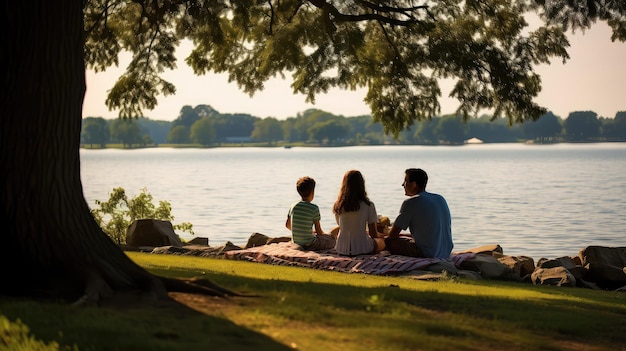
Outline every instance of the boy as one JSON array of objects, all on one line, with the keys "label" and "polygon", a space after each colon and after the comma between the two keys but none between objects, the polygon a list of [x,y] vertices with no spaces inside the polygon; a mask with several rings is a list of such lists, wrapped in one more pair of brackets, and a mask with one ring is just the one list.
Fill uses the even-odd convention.
[{"label": "boy", "polygon": [[[315,180],[309,177],[301,177],[296,184],[297,190],[302,199],[292,204],[289,210],[285,226],[292,231],[292,241],[297,244],[303,247],[303,249],[312,251],[325,250],[334,248],[336,240],[332,235],[325,234],[322,229],[320,223],[321,215],[320,217],[319,207],[311,202],[314,198]],[[312,226],[316,228],[312,232]]]}]

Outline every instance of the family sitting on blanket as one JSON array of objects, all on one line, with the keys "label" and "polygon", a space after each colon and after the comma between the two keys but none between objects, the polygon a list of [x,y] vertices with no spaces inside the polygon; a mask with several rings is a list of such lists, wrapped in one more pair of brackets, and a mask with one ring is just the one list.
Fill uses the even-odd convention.
[{"label": "family sitting on blanket", "polygon": [[[344,176],[339,194],[333,208],[338,226],[328,234],[321,230],[319,208],[312,202],[314,195],[315,181],[309,177],[300,178],[297,183],[297,189],[303,200],[291,205],[285,226],[292,231],[292,240],[307,250],[319,251],[334,248],[340,254],[347,255],[372,254],[385,250],[393,254],[417,257],[449,258],[453,247],[451,232],[451,215],[446,201],[441,195],[426,192],[427,174],[422,169],[410,168],[405,171],[403,186],[407,198],[401,205],[400,212],[389,231],[376,229],[378,218],[374,204],[367,196],[363,177],[359,171],[355,170],[348,171]],[[408,228],[411,234],[410,240],[400,236],[401,231]],[[311,231],[313,225],[315,230]]]}]

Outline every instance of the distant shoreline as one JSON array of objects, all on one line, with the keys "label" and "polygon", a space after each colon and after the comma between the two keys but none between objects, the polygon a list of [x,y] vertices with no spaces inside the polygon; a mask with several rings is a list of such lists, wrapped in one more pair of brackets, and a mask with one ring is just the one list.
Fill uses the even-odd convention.
[{"label": "distant shoreline", "polygon": [[318,147],[322,148],[335,147],[370,146],[427,146],[431,147],[444,146],[470,146],[486,144],[516,144],[539,145],[564,144],[586,144],[609,143],[623,143],[626,141],[565,141],[539,142],[532,140],[523,140],[515,142],[472,143],[457,143],[435,144],[410,144],[398,143],[376,144],[336,144],[324,145],[317,143],[297,143],[279,142],[269,145],[266,143],[254,143],[250,142],[242,143],[223,143],[211,146],[206,146],[195,144],[156,144],[141,146],[124,147],[122,144],[106,144],[105,148],[81,144],[79,148],[91,150],[116,149],[130,150],[137,149],[163,148],[182,149],[202,149],[225,148],[259,147],[268,148],[281,148],[290,149],[296,147]]}]

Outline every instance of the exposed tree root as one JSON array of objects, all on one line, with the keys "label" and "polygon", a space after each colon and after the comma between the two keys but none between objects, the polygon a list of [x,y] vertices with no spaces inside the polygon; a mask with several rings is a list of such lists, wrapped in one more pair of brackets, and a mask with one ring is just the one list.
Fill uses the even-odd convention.
[{"label": "exposed tree root", "polygon": [[258,297],[258,295],[240,294],[224,288],[206,279],[198,278],[183,279],[181,278],[172,278],[158,277],[163,283],[168,292],[173,292],[194,293],[221,297],[225,298],[234,296],[241,297]]},{"label": "exposed tree root", "polygon": [[[77,307],[92,305],[105,305],[132,304],[128,301],[134,301],[134,304],[142,301],[151,304],[161,301],[163,302],[170,299],[167,293],[184,293],[217,297],[227,299],[230,297],[259,297],[259,295],[245,294],[241,294],[222,287],[206,279],[200,278],[170,278],[155,276],[154,277],[158,283],[148,289],[136,289],[125,291],[111,291],[110,288],[105,289],[106,293],[95,293],[95,291],[103,291],[92,287],[86,289],[84,294],[74,301],[71,305]],[[102,284],[98,287],[102,288]]]}]

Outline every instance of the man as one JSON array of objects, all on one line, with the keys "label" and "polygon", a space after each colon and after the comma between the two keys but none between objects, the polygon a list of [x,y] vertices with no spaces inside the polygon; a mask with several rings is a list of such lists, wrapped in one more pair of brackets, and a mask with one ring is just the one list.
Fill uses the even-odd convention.
[{"label": "man", "polygon": [[[385,240],[386,248],[391,254],[419,257],[449,258],[453,247],[451,231],[451,216],[446,200],[440,195],[426,192],[426,186],[428,179],[427,173],[421,169],[411,168],[406,170],[403,184],[405,195],[411,197],[403,201],[399,214],[393,224],[388,236]],[[400,231],[408,228],[413,239],[400,238]]]}]

